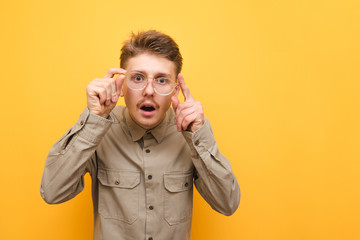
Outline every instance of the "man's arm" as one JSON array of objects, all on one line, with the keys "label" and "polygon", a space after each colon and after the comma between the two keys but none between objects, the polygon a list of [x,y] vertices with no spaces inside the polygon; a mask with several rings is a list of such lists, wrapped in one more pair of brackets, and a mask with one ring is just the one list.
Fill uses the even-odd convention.
[{"label": "man's arm", "polygon": [[84,189],[84,182],[83,177],[87,171],[92,173],[95,165],[94,156],[95,151],[104,134],[105,134],[111,125],[112,121],[93,114],[86,108],[75,125],[56,143],[52,147],[47,157],[41,183],[40,192],[43,199],[48,203],[52,204],[64,202],[74,197]]},{"label": "man's arm", "polygon": [[232,215],[238,207],[240,200],[240,189],[236,178],[231,168],[230,162],[220,153],[209,122],[206,118],[204,125],[194,133],[187,131],[183,131],[183,135],[191,149],[192,159],[196,169],[196,174],[194,183],[201,196],[208,202],[213,209],[225,215]]},{"label": "man's arm", "polygon": [[238,207],[240,199],[240,189],[235,176],[231,168],[230,162],[220,153],[209,122],[204,116],[203,109],[200,102],[195,101],[185,83],[181,73],[178,77],[180,87],[185,99],[184,103],[180,103],[177,96],[173,96],[172,101],[175,114],[175,120],[179,131],[181,131],[191,149],[192,159],[197,173],[195,177],[195,185],[201,195],[210,205],[213,209],[225,215],[230,215],[234,213]]},{"label": "man's arm", "polygon": [[76,196],[83,189],[84,185],[83,175],[87,172],[93,172],[96,164],[94,158],[95,151],[99,143],[110,127],[113,121],[109,114],[116,105],[118,97],[122,95],[121,90],[123,79],[123,75],[119,75],[116,79],[112,79],[114,75],[124,73],[125,70],[118,68],[111,68],[102,79],[96,79],[89,83],[87,87],[87,98],[88,106],[82,114],[77,122],[51,149],[46,160],[45,167],[41,181],[40,194],[47,203],[60,203],[68,200]]}]

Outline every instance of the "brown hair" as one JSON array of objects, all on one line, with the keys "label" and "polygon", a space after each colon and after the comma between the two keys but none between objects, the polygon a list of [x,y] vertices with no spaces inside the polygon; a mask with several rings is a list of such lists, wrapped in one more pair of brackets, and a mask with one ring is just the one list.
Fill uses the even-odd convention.
[{"label": "brown hair", "polygon": [[120,67],[125,68],[127,61],[131,58],[143,53],[149,53],[161,56],[166,58],[174,63],[176,67],[176,74],[180,73],[182,68],[182,57],[178,46],[174,40],[169,36],[163,33],[153,30],[138,32],[138,34],[132,33],[130,39],[124,42],[124,44],[121,50],[120,61]]}]

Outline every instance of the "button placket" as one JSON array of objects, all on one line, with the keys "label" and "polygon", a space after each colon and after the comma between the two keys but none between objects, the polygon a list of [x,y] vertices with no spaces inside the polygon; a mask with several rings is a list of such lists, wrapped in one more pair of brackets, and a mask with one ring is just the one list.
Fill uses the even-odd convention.
[{"label": "button placket", "polygon": [[148,227],[146,229],[146,233],[148,237],[147,240],[153,240],[151,236],[154,231],[154,226],[153,228],[155,218],[154,214],[155,208],[153,204],[156,203],[156,199],[153,188],[156,183],[155,177],[151,174],[155,172],[154,167],[154,160],[152,159],[154,154],[153,150],[153,146],[156,146],[157,142],[151,133],[144,135],[143,140],[144,138],[143,158],[144,164],[145,189],[146,207],[146,223]]}]

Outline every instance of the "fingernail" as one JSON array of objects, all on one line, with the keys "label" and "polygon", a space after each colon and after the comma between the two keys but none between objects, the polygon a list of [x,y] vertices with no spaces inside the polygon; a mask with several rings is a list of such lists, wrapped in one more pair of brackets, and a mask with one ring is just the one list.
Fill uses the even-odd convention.
[{"label": "fingernail", "polygon": [[112,98],[112,102],[117,102],[118,98],[115,94]]},{"label": "fingernail", "polygon": [[109,101],[108,99],[106,102],[106,105],[110,105],[111,103],[110,99]]}]

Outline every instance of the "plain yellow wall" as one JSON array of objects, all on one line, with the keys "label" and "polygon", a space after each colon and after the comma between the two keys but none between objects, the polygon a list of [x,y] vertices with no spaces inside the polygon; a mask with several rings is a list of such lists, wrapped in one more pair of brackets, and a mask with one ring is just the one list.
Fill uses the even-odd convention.
[{"label": "plain yellow wall", "polygon": [[4,1],[0,2],[1,106],[1,156],[0,239],[91,239],[93,219],[89,176],[87,176],[85,190],[73,200],[60,205],[48,205],[40,198],[39,187],[46,156],[51,146],[75,122],[86,105],[85,87],[92,79],[103,76],[109,67],[118,67],[121,43],[128,38],[130,31],[157,29],[173,36],[180,46],[184,59],[184,77],[194,97],[203,103],[206,117],[210,119],[221,151],[230,161],[241,187],[242,197],[239,209],[232,217],[225,217],[213,211],[199,195],[195,194],[192,235],[194,240],[229,239],[253,240],[258,239],[290,240],[297,239],[360,239],[359,223],[360,207],[360,67],[360,2],[356,0],[283,0],[197,1],[193,0],[171,1],[148,0],[126,1],[29,0],[25,1]]}]

